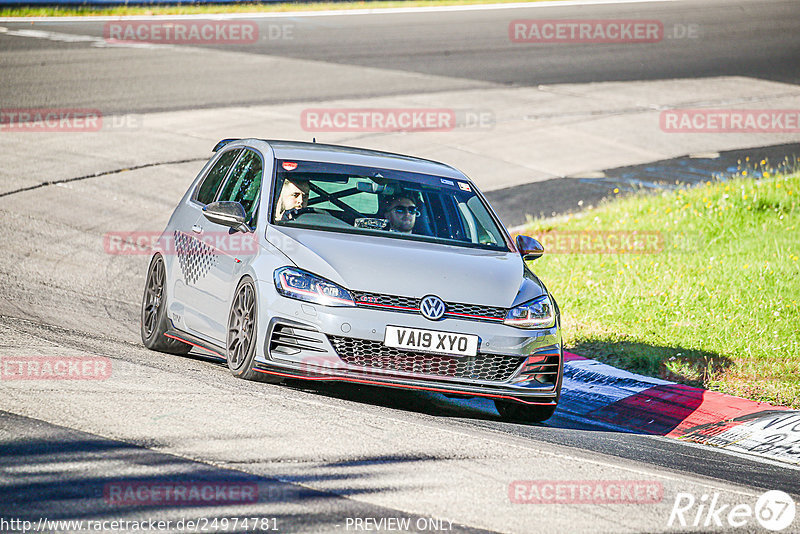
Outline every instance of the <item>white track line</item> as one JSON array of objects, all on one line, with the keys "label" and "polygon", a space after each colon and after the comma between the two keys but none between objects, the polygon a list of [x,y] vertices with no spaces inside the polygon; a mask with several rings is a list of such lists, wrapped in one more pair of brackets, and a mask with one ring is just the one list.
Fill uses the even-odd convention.
[{"label": "white track line", "polygon": [[498,4],[485,4],[450,6],[437,6],[398,8],[381,8],[342,10],[283,12],[267,13],[263,12],[183,15],[89,16],[54,17],[0,17],[1,23],[24,22],[40,22],[51,23],[74,22],[103,22],[125,20],[134,21],[138,20],[145,21],[186,19],[215,20],[246,19],[294,18],[363,15],[374,15],[443,12],[478,11],[526,8],[525,9],[557,7],[649,3],[677,2],[682,0],[557,0],[553,1],[529,2]]},{"label": "white track line", "polygon": [[108,41],[102,37],[74,34],[28,29],[22,29],[16,30],[0,27],[0,35],[6,35],[42,39],[58,42],[66,42],[70,43],[81,42],[88,42],[94,47],[115,47],[138,48],[152,49],[157,48],[174,48],[170,45],[142,42],[122,42],[116,43]]}]

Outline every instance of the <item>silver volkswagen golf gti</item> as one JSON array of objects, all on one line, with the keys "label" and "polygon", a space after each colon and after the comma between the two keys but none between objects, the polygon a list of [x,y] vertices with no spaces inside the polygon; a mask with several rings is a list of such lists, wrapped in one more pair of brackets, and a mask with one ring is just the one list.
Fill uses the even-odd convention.
[{"label": "silver volkswagen golf gti", "polygon": [[274,382],[290,379],[336,381],[435,392],[454,397],[491,398],[504,419],[541,422],[553,414],[560,396],[563,367],[559,309],[554,299],[525,263],[542,255],[542,245],[527,236],[511,237],[474,184],[462,172],[441,163],[396,154],[325,144],[228,138],[214,148],[215,153],[178,204],[150,262],[142,305],[141,334],[146,348],[185,355],[194,345],[225,361],[236,377]]}]

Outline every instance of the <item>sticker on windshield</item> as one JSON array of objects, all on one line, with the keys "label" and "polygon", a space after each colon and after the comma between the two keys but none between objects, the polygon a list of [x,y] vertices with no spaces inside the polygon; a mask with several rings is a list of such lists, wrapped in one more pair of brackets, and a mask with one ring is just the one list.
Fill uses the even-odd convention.
[{"label": "sticker on windshield", "polygon": [[452,180],[449,180],[442,178],[440,179],[441,183],[452,186],[456,185],[455,184]]},{"label": "sticker on windshield", "polygon": [[469,192],[471,191],[469,184],[461,182],[458,182],[458,185],[460,189],[464,191]]},{"label": "sticker on windshield", "polygon": [[387,219],[371,218],[356,218],[353,225],[357,228],[361,228],[383,230],[388,228],[389,222]]},{"label": "sticker on windshield", "polygon": [[296,169],[298,165],[296,162],[283,162],[282,167],[287,171],[291,171]]}]

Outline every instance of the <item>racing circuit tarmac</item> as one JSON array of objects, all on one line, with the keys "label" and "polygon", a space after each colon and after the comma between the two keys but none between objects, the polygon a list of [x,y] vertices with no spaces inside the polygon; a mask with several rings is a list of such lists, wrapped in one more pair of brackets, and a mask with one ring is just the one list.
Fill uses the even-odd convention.
[{"label": "racing circuit tarmac", "polygon": [[[667,525],[677,493],[718,496],[720,503],[753,505],[764,490],[782,490],[800,498],[800,468],[654,436],[615,432],[558,415],[541,426],[503,423],[489,404],[477,400],[457,401],[438,395],[335,385],[272,385],[235,380],[224,366],[198,353],[186,358],[146,351],[139,340],[139,308],[148,255],[108,253],[102,237],[112,231],[159,231],[220,138],[246,135],[320,140],[404,152],[446,161],[464,170],[485,190],[535,196],[558,180],[559,194],[580,201],[580,180],[595,172],[703,153],[776,146],[788,154],[797,149],[800,133],[670,135],[658,130],[658,113],[665,108],[696,106],[800,109],[800,13],[795,2],[756,2],[739,0],[626,4],[410,14],[280,18],[261,24],[294,24],[294,39],[243,47],[103,47],[102,22],[60,23],[28,25],[0,21],[0,100],[4,108],[83,107],[125,119],[96,133],[1,131],[0,206],[4,230],[0,236],[0,356],[94,356],[110,358],[112,375],[103,381],[0,381],[0,518],[171,520],[189,519],[258,516],[287,532],[347,532],[389,518],[409,518],[411,531],[580,532],[727,532],[731,527]],[[659,18],[666,25],[697,24],[703,37],[648,45],[549,45],[540,49],[508,43],[509,20],[538,18]],[[433,133],[314,133],[302,129],[298,116],[309,107],[444,107],[491,112],[492,128]],[[508,497],[513,482],[528,480],[646,481],[664,488],[661,502],[642,504],[517,504]],[[258,501],[187,507],[113,504],[105,497],[109,483],[207,481],[258,486]],[[800,518],[784,532],[800,531]],[[755,520],[741,531],[759,531]]]}]

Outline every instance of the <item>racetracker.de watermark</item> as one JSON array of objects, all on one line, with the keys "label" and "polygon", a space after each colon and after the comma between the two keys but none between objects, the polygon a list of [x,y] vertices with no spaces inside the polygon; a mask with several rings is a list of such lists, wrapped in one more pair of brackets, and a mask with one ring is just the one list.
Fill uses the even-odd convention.
[{"label": "racetracker.de watermark", "polygon": [[511,21],[508,28],[509,38],[513,43],[654,43],[662,41],[665,35],[663,22],[655,20],[620,19],[616,20],[588,19],[551,20],[520,19]]},{"label": "racetracker.de watermark", "polygon": [[0,127],[1,131],[19,132],[96,132],[103,128],[102,114],[98,109],[69,108],[2,108],[0,112]]},{"label": "racetracker.de watermark", "polygon": [[511,483],[508,489],[509,498],[512,503],[519,504],[650,504],[662,502],[664,493],[662,482],[642,480],[518,480]]},{"label": "racetracker.de watermark", "polygon": [[457,129],[487,129],[495,126],[495,115],[490,110],[442,108],[310,108],[302,111],[300,121],[302,129],[309,132],[448,132]]},{"label": "racetracker.de watermark", "polygon": [[84,133],[112,130],[133,130],[140,129],[142,125],[142,118],[138,115],[104,115],[100,110],[81,108],[2,108],[0,112],[0,132],[51,132]]},{"label": "racetracker.de watermark", "polygon": [[222,231],[216,232],[204,232],[200,234],[177,232],[170,234],[148,231],[114,231],[103,234],[103,247],[106,254],[115,255],[148,255],[158,252],[168,255],[176,255],[199,256],[217,254],[224,254],[236,256],[246,256],[255,255],[258,250],[258,234],[252,233]]},{"label": "racetracker.de watermark", "polygon": [[[258,42],[260,34],[258,25],[252,21],[228,20],[200,20],[176,21],[119,21],[107,22],[103,29],[103,38],[110,43],[149,43],[172,44],[252,44]],[[268,31],[267,35],[272,35],[272,31]]]},{"label": "racetracker.de watermark", "polygon": [[[358,374],[360,378],[369,379],[380,381],[392,376],[399,372],[437,376],[457,376],[459,369],[459,358],[443,354],[426,354],[422,356],[409,353],[397,356],[386,362],[387,368],[372,367],[366,368],[358,367]],[[342,374],[353,370],[350,365],[341,361],[338,357],[324,356],[305,356],[299,364],[303,375],[323,377]]]},{"label": "racetracker.de watermark", "polygon": [[2,356],[0,360],[0,380],[106,380],[112,375],[112,364],[110,358],[95,356]]},{"label": "racetracker.de watermark", "polygon": [[103,497],[106,504],[116,506],[188,506],[254,503],[259,501],[259,485],[254,482],[238,482],[188,481],[140,482],[112,482],[104,484]]},{"label": "racetracker.de watermark", "polygon": [[800,133],[800,109],[681,109],[662,111],[660,115],[660,127],[662,131],[669,133]]},{"label": "racetracker.de watermark", "polygon": [[176,533],[221,532],[257,532],[280,531],[278,517],[250,516],[211,516],[174,519],[143,518],[135,519],[119,517],[102,517],[98,519],[50,519],[41,516],[36,522],[26,519],[0,517],[0,532],[27,534],[32,532],[45,533],[53,532],[134,533],[145,532],[149,533],[162,532]]},{"label": "racetracker.de watermark", "polygon": [[555,230],[540,234],[536,236],[544,248],[546,254],[653,254],[662,252],[666,246],[663,234],[658,231],[596,231],[592,230],[578,231],[561,231]]}]

